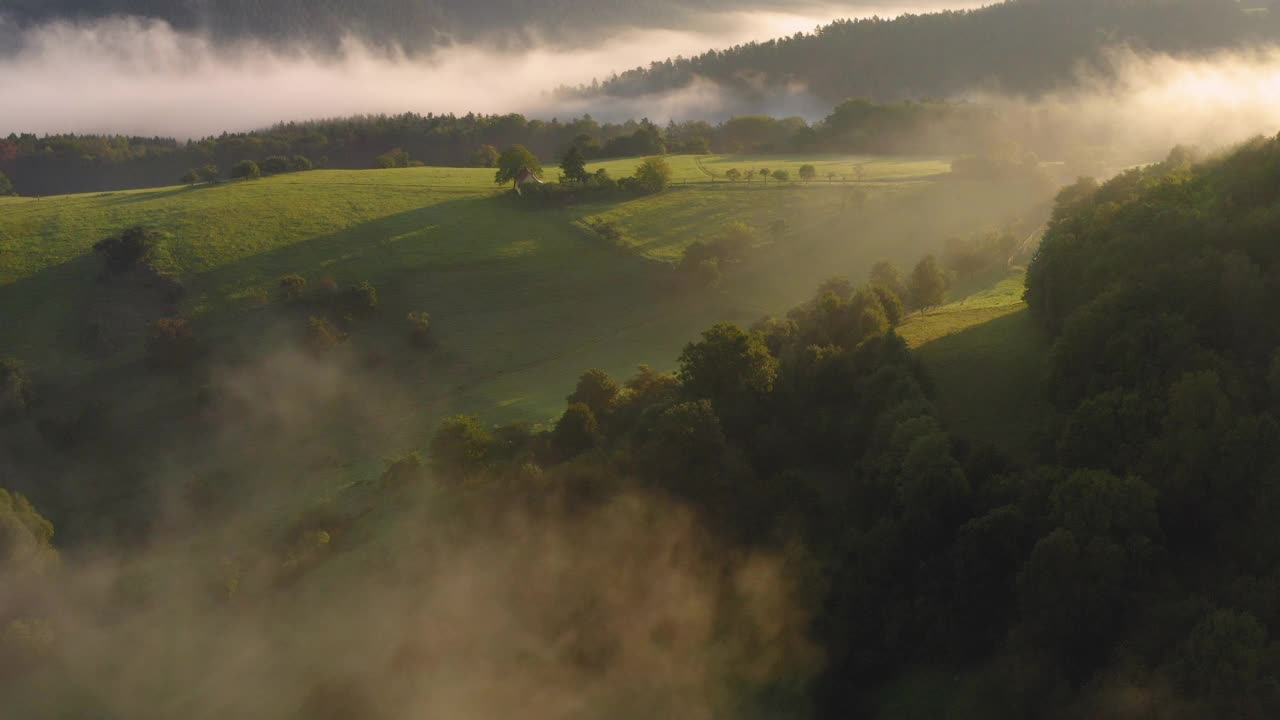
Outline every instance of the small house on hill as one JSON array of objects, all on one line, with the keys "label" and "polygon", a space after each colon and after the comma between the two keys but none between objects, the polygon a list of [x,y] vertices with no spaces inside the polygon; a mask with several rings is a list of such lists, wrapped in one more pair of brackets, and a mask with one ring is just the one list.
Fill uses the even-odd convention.
[{"label": "small house on hill", "polygon": [[514,188],[518,194],[522,194],[520,187],[527,184],[532,184],[543,185],[542,181],[531,171],[527,167],[523,167],[516,175],[514,179]]}]

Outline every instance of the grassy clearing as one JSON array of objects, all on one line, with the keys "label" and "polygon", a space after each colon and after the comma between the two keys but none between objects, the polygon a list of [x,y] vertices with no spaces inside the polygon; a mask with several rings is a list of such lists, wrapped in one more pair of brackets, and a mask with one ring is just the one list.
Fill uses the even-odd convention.
[{"label": "grassy clearing", "polygon": [[955,435],[976,442],[989,443],[1017,457],[1027,457],[1033,452],[1037,417],[1043,417],[1043,400],[1040,393],[1042,366],[1046,343],[1021,299],[1024,273],[1017,269],[989,288],[981,290],[958,301],[905,322],[899,332],[913,346],[936,385],[936,404]]}]

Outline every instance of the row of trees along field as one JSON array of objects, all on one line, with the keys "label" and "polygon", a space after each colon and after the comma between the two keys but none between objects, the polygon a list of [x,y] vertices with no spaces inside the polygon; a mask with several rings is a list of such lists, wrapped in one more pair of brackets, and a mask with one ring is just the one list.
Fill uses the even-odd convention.
[{"label": "row of trees along field", "polygon": [[576,98],[633,97],[668,92],[709,80],[746,97],[758,96],[762,87],[780,92],[797,83],[831,103],[847,97],[867,97],[885,101],[926,97],[951,97],[981,87],[1036,96],[1072,81],[1083,65],[1107,73],[1106,48],[1124,46],[1185,55],[1240,48],[1280,38],[1280,14],[1275,3],[1266,0],[1244,3],[1226,0],[1016,0],[974,10],[837,21],[808,33],[651,63],[585,86],[560,89],[563,96]]},{"label": "row of trees along field", "polygon": [[9,177],[20,195],[42,195],[174,184],[189,169],[213,166],[228,168],[245,159],[261,163],[271,158],[304,158],[318,167],[355,169],[406,166],[414,162],[433,165],[494,167],[500,149],[519,143],[541,158],[559,158],[571,144],[580,147],[587,159],[654,155],[669,152],[755,152],[964,153],[1000,135],[992,113],[974,105],[940,103],[877,104],[852,99],[836,107],[825,120],[811,125],[800,117],[741,116],[716,124],[700,121],[672,122],[662,128],[646,119],[601,124],[588,115],[566,121],[529,119],[521,115],[430,115],[360,116],[343,119],[286,123],[268,129],[181,142],[174,139],[114,136],[13,134],[0,140],[0,171]]}]

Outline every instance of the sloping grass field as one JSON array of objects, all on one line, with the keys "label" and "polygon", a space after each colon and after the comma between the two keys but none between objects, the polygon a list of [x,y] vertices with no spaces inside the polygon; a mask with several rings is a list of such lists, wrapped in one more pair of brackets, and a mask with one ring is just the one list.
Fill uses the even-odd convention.
[{"label": "sloping grass field", "polygon": [[952,431],[959,437],[997,447],[1015,457],[1026,458],[1034,451],[1036,419],[1044,416],[1044,399],[1041,393],[1045,338],[1033,323],[1022,297],[1025,272],[1014,268],[994,284],[934,310],[912,316],[898,329],[901,336],[913,347],[936,385],[936,405]]},{"label": "sloping grass field", "polygon": [[[288,272],[304,275],[312,289],[329,281],[341,289],[365,280],[376,286],[381,303],[378,315],[354,324],[344,352],[360,365],[361,406],[377,422],[345,422],[307,439],[320,450],[304,481],[317,489],[380,471],[382,457],[424,446],[438,419],[451,413],[476,413],[489,422],[544,421],[558,414],[579,373],[594,366],[625,378],[642,362],[670,370],[684,344],[718,320],[747,323],[786,310],[809,297],[821,280],[840,274],[860,280],[873,262],[886,258],[906,266],[948,237],[1013,217],[1028,203],[1017,188],[934,179],[944,161],[863,158],[865,200],[850,201],[851,183],[735,184],[692,181],[651,197],[620,197],[559,209],[533,209],[493,184],[493,170],[448,168],[307,172],[211,186],[177,187],[32,199],[0,199],[0,357],[16,356],[30,367],[44,395],[75,408],[96,404],[108,409],[112,426],[169,429],[175,419],[196,417],[202,382],[144,372],[142,322],[109,353],[84,351],[85,326],[118,302],[91,247],[103,238],[140,223],[164,233],[159,265],[182,281],[186,291],[179,305],[211,359],[210,383],[228,368],[252,367],[276,351],[297,352],[312,305],[283,303],[277,279]],[[746,222],[758,232],[750,260],[728,270],[718,288],[693,288],[673,267],[685,245],[714,236],[729,222]],[[439,346],[428,353],[410,348],[406,315],[413,310],[431,313]],[[678,177],[704,177],[700,164],[747,165],[763,158],[669,157]],[[603,219],[618,224],[623,243],[607,242],[588,226]],[[618,176],[631,173],[639,160],[605,162]],[[769,167],[797,166],[814,159],[769,157]],[[111,481],[95,480],[107,492],[117,492]],[[127,474],[147,477],[149,468],[137,467]],[[148,442],[168,443],[160,429]],[[920,326],[919,337],[937,332]]]}]

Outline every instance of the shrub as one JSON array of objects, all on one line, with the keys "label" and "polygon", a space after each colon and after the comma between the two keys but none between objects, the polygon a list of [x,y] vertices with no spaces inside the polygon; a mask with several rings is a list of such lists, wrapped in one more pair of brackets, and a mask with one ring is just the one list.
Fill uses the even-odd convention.
[{"label": "shrub", "polygon": [[620,225],[616,221],[601,219],[592,219],[587,222],[589,228],[602,238],[614,246],[622,246],[624,243],[624,235]]},{"label": "shrub", "polygon": [[295,273],[282,276],[279,281],[279,286],[286,301],[296,301],[301,299],[305,293],[307,282],[305,278],[300,275]]},{"label": "shrub", "polygon": [[419,483],[425,478],[426,470],[422,456],[416,451],[397,458],[387,460],[385,469],[381,477],[381,482],[384,487],[401,487]]},{"label": "shrub", "polygon": [[324,318],[311,316],[308,321],[304,338],[304,343],[308,350],[318,354],[327,352],[343,342],[347,338]]},{"label": "shrub", "polygon": [[257,163],[251,160],[243,160],[234,166],[231,172],[232,179],[258,179],[261,175],[261,170]]},{"label": "shrub", "polygon": [[290,160],[290,169],[295,172],[312,170],[314,166],[310,159],[301,155],[294,155]]},{"label": "shrub", "polygon": [[25,415],[33,400],[34,396],[33,385],[23,365],[17,360],[13,358],[0,358],[0,421]]},{"label": "shrub", "polygon": [[686,247],[679,266],[680,271],[694,280],[697,285],[705,287],[717,287],[721,279],[721,272],[720,261],[708,244],[701,241],[696,241]]},{"label": "shrub", "polygon": [[353,315],[366,315],[377,311],[379,303],[376,288],[366,280],[349,288],[346,294],[346,310]]},{"label": "shrub", "polygon": [[194,334],[187,319],[175,317],[166,317],[158,320],[151,324],[146,344],[146,351],[149,363],[152,367],[164,369],[179,369],[189,366],[196,358],[197,346]]},{"label": "shrub", "polygon": [[317,285],[321,291],[332,294],[336,292],[339,286],[336,279],[332,276],[327,275],[321,278],[317,283]]},{"label": "shrub", "polygon": [[615,402],[621,390],[619,384],[603,371],[598,369],[591,369],[584,373],[579,379],[574,392],[568,396],[567,401],[570,405],[582,404],[589,408],[597,418],[605,418],[612,410]]},{"label": "shrub", "polygon": [[127,272],[141,265],[148,265],[154,254],[159,237],[158,233],[139,226],[135,226],[125,230],[118,235],[105,238],[94,245],[94,251],[104,254],[106,271],[110,274],[118,274]]},{"label": "shrub", "polygon": [[264,160],[260,168],[263,173],[268,174],[277,174],[289,172],[291,168],[290,160],[283,156],[272,156]]},{"label": "shrub", "polygon": [[636,187],[640,191],[646,193],[656,193],[665,189],[670,182],[673,172],[669,164],[660,156],[646,158],[638,167],[635,172]]},{"label": "shrub", "polygon": [[707,244],[707,251],[722,263],[737,263],[743,261],[755,241],[755,233],[749,226],[740,222],[732,222],[725,226],[720,235]]},{"label": "shrub", "polygon": [[495,442],[493,435],[481,425],[475,417],[458,415],[446,420],[435,433],[430,444],[430,454],[432,465],[443,480],[457,476],[464,477],[477,471],[484,467]]},{"label": "shrub", "polygon": [[786,170],[780,169],[772,172],[772,177],[780,183],[790,181],[790,173]]},{"label": "shrub", "polygon": [[600,168],[588,179],[587,184],[588,188],[603,192],[609,192],[616,191],[620,188],[618,182],[612,178],[604,168]]},{"label": "shrub", "polygon": [[597,420],[589,406],[583,403],[574,403],[569,406],[556,424],[552,434],[552,447],[558,460],[567,460],[594,447],[598,443],[599,430]]},{"label": "shrub", "polygon": [[495,146],[486,144],[478,148],[472,155],[472,164],[477,167],[490,168],[496,167],[500,155]]},{"label": "shrub", "polygon": [[409,166],[410,158],[409,154],[401,148],[396,148],[378,156],[375,160],[375,167],[380,169],[405,168]]},{"label": "shrub", "polygon": [[426,163],[422,161],[418,160],[410,160],[406,167],[413,168],[419,168],[426,167]]},{"label": "shrub", "polygon": [[410,327],[410,340],[413,345],[420,348],[429,348],[434,346],[435,342],[431,317],[428,313],[420,311],[408,313],[408,320]]}]

